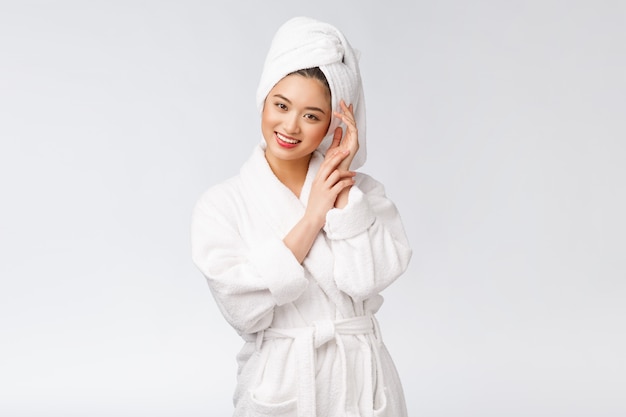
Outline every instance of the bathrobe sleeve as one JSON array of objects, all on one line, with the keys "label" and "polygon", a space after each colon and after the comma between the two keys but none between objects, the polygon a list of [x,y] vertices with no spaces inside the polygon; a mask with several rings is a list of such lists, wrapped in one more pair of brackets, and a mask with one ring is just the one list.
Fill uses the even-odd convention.
[{"label": "bathrobe sleeve", "polygon": [[249,244],[243,240],[239,232],[237,216],[241,210],[236,201],[229,202],[231,196],[218,190],[209,190],[198,202],[194,208],[192,216],[191,235],[192,260],[207,279],[212,293],[224,317],[240,333],[253,333],[268,327],[272,321],[274,307],[291,302],[298,298],[306,288],[308,283],[301,265],[280,239],[269,236],[260,241]]},{"label": "bathrobe sleeve", "polygon": [[350,190],[348,204],[342,209],[332,209],[327,214],[324,230],[333,250],[334,258],[334,276],[338,288],[356,300],[364,300],[380,292],[388,286],[406,270],[412,254],[400,216],[394,203],[386,197],[383,185],[366,174],[358,173],[355,185]]}]

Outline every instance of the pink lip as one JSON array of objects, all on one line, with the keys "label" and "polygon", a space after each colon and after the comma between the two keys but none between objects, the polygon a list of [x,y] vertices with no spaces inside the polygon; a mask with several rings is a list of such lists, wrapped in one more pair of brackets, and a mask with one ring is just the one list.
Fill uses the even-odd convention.
[{"label": "pink lip", "polygon": [[296,147],[299,143],[292,144],[281,140],[279,136],[275,133],[275,137],[277,142],[281,147],[290,149]]}]

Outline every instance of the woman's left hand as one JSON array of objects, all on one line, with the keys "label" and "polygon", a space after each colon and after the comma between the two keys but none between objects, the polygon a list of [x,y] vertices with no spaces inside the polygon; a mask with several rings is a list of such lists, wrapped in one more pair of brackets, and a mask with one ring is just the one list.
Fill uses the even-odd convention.
[{"label": "woman's left hand", "polygon": [[[333,150],[346,150],[350,153],[340,163],[337,168],[340,171],[350,171],[350,166],[359,148],[358,133],[352,104],[348,105],[341,99],[340,104],[342,112],[334,112],[335,117],[339,117],[346,126],[345,133],[341,127],[337,127],[335,130],[332,143],[325,155],[333,155]],[[335,201],[335,208],[342,208],[346,206],[348,202],[348,197],[351,186],[347,186],[340,191]]]},{"label": "woman's left hand", "polygon": [[328,151],[330,151],[335,148],[349,150],[350,152],[347,158],[343,160],[339,166],[340,169],[349,171],[351,163],[359,148],[358,135],[358,131],[354,115],[352,103],[348,106],[342,99],[339,104],[343,112],[334,112],[335,116],[341,119],[346,127],[345,134],[341,127],[337,127],[335,130],[332,144]]}]

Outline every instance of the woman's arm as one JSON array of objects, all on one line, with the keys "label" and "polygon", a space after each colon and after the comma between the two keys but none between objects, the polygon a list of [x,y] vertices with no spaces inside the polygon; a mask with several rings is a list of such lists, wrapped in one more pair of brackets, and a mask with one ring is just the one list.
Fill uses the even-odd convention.
[{"label": "woman's arm", "polygon": [[[386,196],[382,185],[366,175],[360,174],[355,185],[343,189],[337,197],[334,209],[328,212],[324,229],[333,249],[335,280],[340,289],[356,299],[365,299],[383,290],[406,270],[412,253],[408,243],[400,217],[395,206]],[[358,133],[352,104],[348,106],[341,100],[341,112],[334,113],[345,125],[345,136],[339,127],[335,133],[332,149],[347,149],[351,153],[339,164],[339,169],[348,169],[359,148]]]},{"label": "woman's arm", "polygon": [[206,194],[201,198],[194,208],[191,225],[191,245],[193,261],[206,278],[217,304],[227,321],[240,333],[253,333],[269,326],[272,320],[275,307],[294,301],[304,292],[308,285],[303,268],[279,237],[269,236],[250,246],[243,241],[237,226],[236,213],[236,203],[228,204],[230,194],[219,189]]}]

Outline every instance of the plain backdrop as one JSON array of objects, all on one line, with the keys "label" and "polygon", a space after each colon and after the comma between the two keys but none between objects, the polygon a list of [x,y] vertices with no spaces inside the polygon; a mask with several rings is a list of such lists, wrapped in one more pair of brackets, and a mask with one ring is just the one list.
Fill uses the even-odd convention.
[{"label": "plain backdrop", "polygon": [[261,137],[254,96],[266,51],[275,29],[291,16],[306,15],[338,25],[360,52],[368,115],[368,163],[361,169],[382,181],[401,212],[414,252],[409,271],[387,290],[379,320],[404,384],[411,417],[481,416],[614,417],[626,415],[626,221],[626,3],[619,1],[258,1],[3,1],[0,11],[0,415],[10,417],[229,416],[236,371],[235,355],[242,342],[219,314],[203,277],[190,260],[189,215],[202,190],[235,174]]}]

